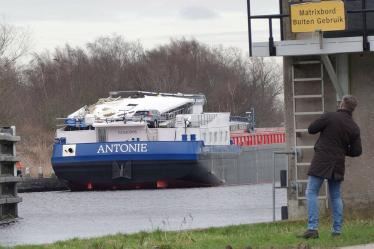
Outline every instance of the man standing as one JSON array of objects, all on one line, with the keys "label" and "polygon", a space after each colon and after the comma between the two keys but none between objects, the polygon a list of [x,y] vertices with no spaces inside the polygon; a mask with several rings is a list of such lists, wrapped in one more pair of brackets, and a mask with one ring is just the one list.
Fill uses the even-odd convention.
[{"label": "man standing", "polygon": [[319,237],[318,230],[319,211],[318,198],[319,189],[326,178],[328,181],[329,193],[332,206],[333,225],[332,226],[332,236],[339,236],[341,232],[343,220],[343,205],[341,197],[341,184],[344,179],[345,167],[345,156],[356,157],[361,155],[362,151],[360,132],[359,128],[352,118],[352,113],[357,105],[357,101],[354,96],[348,95],[343,97],[340,107],[337,112],[325,113],[318,119],[311,124],[308,129],[309,134],[315,134],[320,133],[320,136],[315,145],[314,150],[315,152],[308,173],[308,182],[306,194],[308,205],[308,230],[300,236],[306,239]]}]

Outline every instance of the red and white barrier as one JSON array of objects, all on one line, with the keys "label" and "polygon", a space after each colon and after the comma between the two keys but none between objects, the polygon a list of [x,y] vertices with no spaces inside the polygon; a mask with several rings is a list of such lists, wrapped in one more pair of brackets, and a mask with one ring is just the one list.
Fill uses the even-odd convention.
[{"label": "red and white barrier", "polygon": [[266,132],[262,133],[249,133],[231,134],[231,140],[232,140],[234,144],[241,146],[252,146],[268,144],[274,144],[285,143],[286,141],[286,136],[285,132]]}]

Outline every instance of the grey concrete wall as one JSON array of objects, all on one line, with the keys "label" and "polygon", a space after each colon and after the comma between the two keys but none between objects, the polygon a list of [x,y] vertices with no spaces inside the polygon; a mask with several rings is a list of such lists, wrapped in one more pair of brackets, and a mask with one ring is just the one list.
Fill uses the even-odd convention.
[{"label": "grey concrete wall", "polygon": [[363,153],[361,157],[357,158],[347,158],[346,169],[346,174],[345,181],[343,185],[343,195],[346,211],[352,213],[360,213],[373,212],[374,198],[374,149],[374,134],[373,130],[374,124],[374,53],[366,53],[364,54],[353,54],[349,56],[350,78],[350,86],[351,94],[355,95],[359,100],[359,104],[354,114],[354,119],[360,127],[363,149]]}]

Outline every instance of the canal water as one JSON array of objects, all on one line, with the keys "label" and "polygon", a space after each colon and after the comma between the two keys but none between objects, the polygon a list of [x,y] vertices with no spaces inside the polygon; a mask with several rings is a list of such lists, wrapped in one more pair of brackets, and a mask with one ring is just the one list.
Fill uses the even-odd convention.
[{"label": "canal water", "polygon": [[[120,233],[133,233],[141,231],[151,231],[156,229],[171,230],[180,230],[197,228],[218,227],[227,225],[266,222],[272,221],[272,184],[257,184],[252,185],[183,189],[145,190],[97,192],[71,192],[67,191],[57,192],[27,193],[20,194],[24,201],[19,204],[19,212],[20,220],[9,225],[0,226],[0,245],[5,246],[24,244],[36,244],[47,243],[74,238],[85,238]],[[276,220],[280,219],[280,210],[287,202],[286,189],[276,189]]]}]

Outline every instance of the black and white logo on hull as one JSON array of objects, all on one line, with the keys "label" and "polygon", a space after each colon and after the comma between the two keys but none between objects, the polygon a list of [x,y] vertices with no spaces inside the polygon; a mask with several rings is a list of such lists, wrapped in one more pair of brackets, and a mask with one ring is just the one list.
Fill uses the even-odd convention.
[{"label": "black and white logo on hull", "polygon": [[75,144],[73,145],[63,145],[63,146],[62,150],[63,148],[62,155],[64,157],[68,157],[75,156],[76,154],[76,146]]}]

